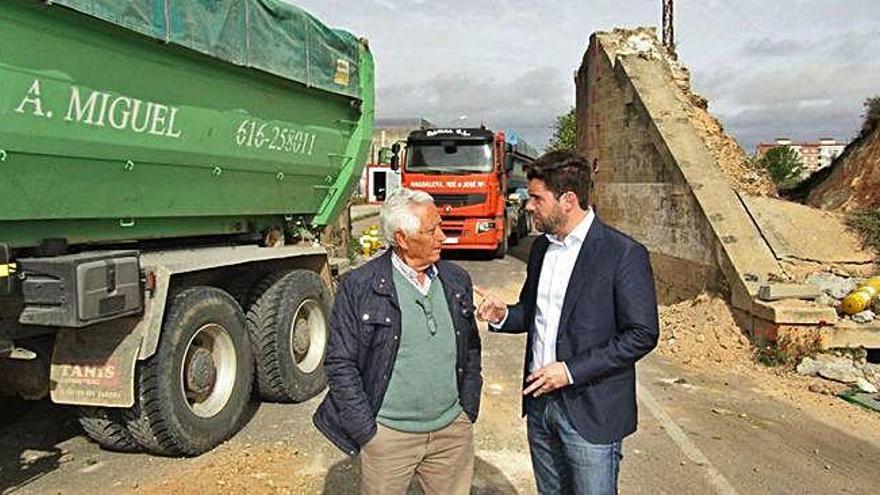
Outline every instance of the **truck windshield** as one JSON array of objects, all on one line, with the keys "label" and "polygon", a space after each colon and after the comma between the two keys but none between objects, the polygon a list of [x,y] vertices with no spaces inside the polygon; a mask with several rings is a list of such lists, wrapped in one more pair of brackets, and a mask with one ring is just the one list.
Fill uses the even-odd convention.
[{"label": "truck windshield", "polygon": [[446,148],[439,143],[417,143],[408,145],[407,154],[406,171],[421,173],[448,174],[469,173],[485,173],[493,171],[492,149],[489,143],[457,143],[454,149]]}]

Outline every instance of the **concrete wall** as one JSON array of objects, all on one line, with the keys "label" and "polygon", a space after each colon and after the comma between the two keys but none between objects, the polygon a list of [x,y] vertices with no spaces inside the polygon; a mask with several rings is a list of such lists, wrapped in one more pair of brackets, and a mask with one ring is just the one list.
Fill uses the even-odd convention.
[{"label": "concrete wall", "polygon": [[650,116],[637,97],[622,68],[616,67],[594,34],[577,76],[577,102],[576,113],[578,149],[598,165],[594,198],[597,212],[603,220],[645,244],[651,252],[659,296],[663,304],[693,297],[702,291],[722,292],[724,284],[706,234],[707,228],[694,198],[677,168],[665,155],[659,152],[655,137],[652,133]]},{"label": "concrete wall", "polygon": [[692,125],[669,68],[661,57],[635,54],[617,56],[612,49],[621,44],[617,33],[598,33],[593,35],[577,76],[577,148],[591,160],[597,160],[595,202],[599,216],[608,223],[645,244],[651,253],[661,301],[668,303],[694,296],[704,290],[719,292],[728,297],[734,307],[750,311],[756,284],[782,274],[779,265],[739,198],[730,187],[716,162]]},{"label": "concrete wall", "polygon": [[[695,100],[675,79],[682,69],[671,64],[650,29],[636,29],[594,34],[576,77],[577,91],[576,119],[578,148],[597,168],[593,202],[601,219],[645,244],[650,251],[661,304],[694,297],[701,291],[717,292],[726,298],[739,325],[754,335],[796,337],[811,342],[815,336],[823,346],[846,345],[876,346],[880,339],[880,327],[869,329],[839,320],[833,308],[792,298],[769,302],[756,297],[760,286],[793,285],[776,255],[788,260],[810,260],[802,269],[819,270],[820,259],[836,259],[836,251],[823,248],[841,247],[843,227],[834,235],[827,219],[820,218],[815,211],[769,199],[740,195],[732,189],[724,168],[708,147],[697,127],[701,114],[694,109]],[[815,237],[821,245],[807,246]]]}]

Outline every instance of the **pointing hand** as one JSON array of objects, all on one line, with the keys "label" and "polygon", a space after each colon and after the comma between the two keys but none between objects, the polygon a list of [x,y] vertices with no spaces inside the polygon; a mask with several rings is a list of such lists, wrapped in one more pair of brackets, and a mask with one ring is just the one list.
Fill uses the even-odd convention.
[{"label": "pointing hand", "polygon": [[501,300],[477,286],[474,286],[474,292],[483,298],[483,301],[479,304],[476,315],[479,320],[497,324],[501,322],[505,317],[507,313],[507,306]]}]

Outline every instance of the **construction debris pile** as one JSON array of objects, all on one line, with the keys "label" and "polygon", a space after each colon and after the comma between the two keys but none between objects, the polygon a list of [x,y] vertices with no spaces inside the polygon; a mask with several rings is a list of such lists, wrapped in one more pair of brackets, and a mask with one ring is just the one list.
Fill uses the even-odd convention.
[{"label": "construction debris pile", "polygon": [[847,352],[832,352],[803,358],[796,368],[798,373],[805,376],[816,376],[858,388],[862,392],[873,394],[877,393],[880,388],[880,364],[868,363],[866,357],[866,353],[862,350],[847,350]]},{"label": "construction debris pile", "polygon": [[736,323],[726,302],[720,297],[708,295],[704,293],[693,299],[660,308],[661,339],[658,345],[658,352],[663,355],[672,357],[692,367],[736,367],[751,363],[751,347],[748,339]]},{"label": "construction debris pile", "polygon": [[[670,298],[685,297],[710,289],[718,295],[703,295],[661,308],[661,338],[657,352],[696,370],[742,370],[749,376],[786,388],[835,395],[856,386],[865,393],[876,386],[874,368],[880,309],[880,277],[866,288],[858,288],[876,271],[876,253],[865,248],[840,215],[778,198],[775,185],[764,168],[757,167],[708,111],[708,101],[692,91],[690,72],[660,44],[652,28],[637,28],[596,34],[578,72],[580,109],[590,131],[579,135],[580,144],[601,157],[609,149],[626,148],[632,120],[652,132],[647,146],[636,135],[632,151],[639,165],[604,177],[609,191],[603,198],[606,214],[625,230],[630,229],[658,257],[658,279]],[[842,382],[826,381],[833,373],[816,363],[835,362],[847,358],[854,370]],[[641,181],[690,190],[692,194],[669,199],[664,189],[651,190],[631,184]],[[694,243],[654,234],[657,225],[670,225],[688,232]],[[655,214],[638,209],[644,194],[656,194],[661,200]],[[681,274],[707,268],[707,273],[719,273],[724,280],[715,286],[704,283],[710,276],[687,276]],[[838,354],[819,354],[843,347],[854,349],[869,348],[860,361],[851,350]],[[618,84],[604,82],[610,67]],[[803,356],[811,356],[801,365],[802,377],[794,372]],[[621,110],[625,116],[623,125],[618,124]]]},{"label": "construction debris pile", "polygon": [[[719,297],[702,294],[696,298],[660,308],[661,338],[657,349],[658,353],[695,369],[754,370],[764,368],[755,361],[755,348],[737,324],[727,303]],[[867,354],[862,348],[830,351],[802,358],[795,368],[798,375],[822,379],[807,386],[809,391],[825,395],[837,395],[853,389],[870,394],[876,394],[880,388],[880,364],[867,362]],[[827,287],[835,295],[846,295],[854,284],[851,280],[840,277],[835,280],[829,280]]]},{"label": "construction debris pile", "polygon": [[872,322],[880,315],[880,290],[875,286],[880,282],[880,278],[875,277],[869,278],[849,277],[827,272],[815,272],[807,278],[807,283],[816,287],[820,293],[815,299],[815,303],[824,306],[833,307],[841,319],[848,319],[856,323],[865,324]]}]

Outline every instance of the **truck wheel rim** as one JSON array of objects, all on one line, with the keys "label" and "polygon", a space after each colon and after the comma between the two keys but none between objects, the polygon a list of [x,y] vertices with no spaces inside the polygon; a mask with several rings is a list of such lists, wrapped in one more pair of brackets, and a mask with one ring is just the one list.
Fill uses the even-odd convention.
[{"label": "truck wheel rim", "polygon": [[322,360],[327,339],[327,325],[321,305],[315,299],[306,299],[297,308],[291,328],[290,350],[297,368],[304,373],[311,373],[317,369]]},{"label": "truck wheel rim", "polygon": [[180,380],[181,388],[188,407],[197,416],[205,418],[212,417],[221,411],[227,403],[234,389],[237,364],[235,345],[228,331],[221,325],[210,323],[199,328],[190,339],[185,350]]}]

